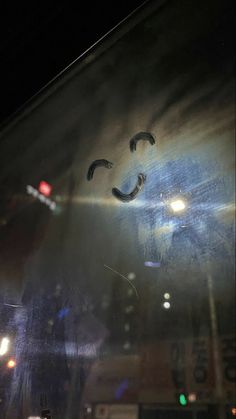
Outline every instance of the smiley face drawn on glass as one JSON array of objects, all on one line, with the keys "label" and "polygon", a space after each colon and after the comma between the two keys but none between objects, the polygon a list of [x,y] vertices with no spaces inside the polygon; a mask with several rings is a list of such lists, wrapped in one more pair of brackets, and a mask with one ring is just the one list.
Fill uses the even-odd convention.
[{"label": "smiley face drawn on glass", "polygon": [[[127,203],[135,199],[143,188],[146,180],[146,175],[139,172],[137,182],[133,190],[129,193],[124,193],[116,187],[112,188],[112,193],[115,198],[125,203]],[[155,139],[150,133],[146,132],[139,132],[132,137],[130,141],[130,151],[132,152],[136,151],[137,144],[140,140],[144,141],[148,141],[151,145],[155,145]],[[94,160],[90,166],[87,173],[87,180],[90,181],[92,180],[96,168],[100,167],[104,167],[110,170],[113,166],[113,163],[104,159]]]}]

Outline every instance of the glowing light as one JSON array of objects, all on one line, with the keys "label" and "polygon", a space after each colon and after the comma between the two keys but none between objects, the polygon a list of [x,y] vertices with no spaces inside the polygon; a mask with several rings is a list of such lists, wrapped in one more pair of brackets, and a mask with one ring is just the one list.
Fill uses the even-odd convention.
[{"label": "glowing light", "polygon": [[125,350],[129,350],[131,347],[130,343],[128,340],[125,344],[124,342],[123,349]]},{"label": "glowing light", "polygon": [[122,399],[121,398],[122,396],[127,389],[129,385],[128,379],[124,379],[120,384],[116,390],[115,392],[115,396],[116,400]]},{"label": "glowing light", "polygon": [[125,323],[124,328],[124,329],[126,332],[130,331],[130,324],[129,323]]},{"label": "glowing light", "polygon": [[9,338],[5,337],[4,336],[1,340],[0,347],[0,356],[2,356],[6,354],[8,352],[9,348],[10,341]]},{"label": "glowing light", "polygon": [[179,397],[179,402],[181,406],[186,406],[187,404],[187,399],[185,395],[186,394],[180,394]]},{"label": "glowing light", "polygon": [[54,211],[56,209],[56,205],[55,202],[51,202],[50,206],[49,206],[52,211]]},{"label": "glowing light", "polygon": [[157,268],[161,266],[161,263],[159,262],[146,261],[145,263],[144,261],[144,266],[148,267]]},{"label": "glowing light", "polygon": [[190,393],[188,397],[188,400],[191,402],[195,402],[196,400],[196,393]]},{"label": "glowing light", "polygon": [[183,211],[186,207],[186,206],[185,202],[181,199],[179,199],[172,201],[170,204],[171,208],[173,211],[174,212],[179,212]]},{"label": "glowing light", "polygon": [[15,360],[11,359],[10,359],[7,364],[7,367],[11,369],[15,367],[16,365],[16,364]]},{"label": "glowing light", "polygon": [[50,185],[46,182],[45,181],[41,181],[38,188],[39,192],[45,196],[48,197],[51,195],[52,188],[51,185]]},{"label": "glowing light", "polygon": [[236,407],[233,407],[231,410],[232,415],[235,416],[236,416]]},{"label": "glowing light", "polygon": [[60,309],[57,316],[58,316],[59,319],[62,319],[68,315],[70,311],[70,309],[66,307],[65,307],[61,309]]},{"label": "glowing light", "polygon": [[45,196],[47,196],[44,192],[43,194],[39,193],[39,191],[31,186],[32,185],[27,185],[26,188],[28,194],[33,196],[39,200],[41,202],[45,204],[53,211],[55,211],[57,207],[56,203],[50,199]]},{"label": "glowing light", "polygon": [[134,272],[129,272],[131,273],[128,273],[127,277],[129,280],[133,280],[137,277],[136,276]]},{"label": "glowing light", "polygon": [[125,313],[129,314],[130,313],[134,311],[134,306],[132,305],[128,305],[130,306],[125,307]]},{"label": "glowing light", "polygon": [[170,305],[171,306],[169,302],[165,301],[163,304],[163,307],[166,309],[170,309]]},{"label": "glowing light", "polygon": [[169,298],[170,300],[170,294],[169,293],[165,293],[164,296],[164,298],[168,300]]}]

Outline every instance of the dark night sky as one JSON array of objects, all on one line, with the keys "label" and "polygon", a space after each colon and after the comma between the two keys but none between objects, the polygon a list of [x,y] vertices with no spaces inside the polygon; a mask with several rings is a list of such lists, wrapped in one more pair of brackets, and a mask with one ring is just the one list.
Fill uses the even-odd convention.
[{"label": "dark night sky", "polygon": [[0,89],[1,93],[0,118],[0,123],[4,122],[7,118],[61,71],[109,30],[111,29],[135,9],[142,4],[144,0],[130,0],[126,3],[116,2],[109,2],[105,1],[95,2],[48,2],[43,5],[38,1],[28,4],[21,2],[14,4],[10,2],[1,6],[0,21]]}]

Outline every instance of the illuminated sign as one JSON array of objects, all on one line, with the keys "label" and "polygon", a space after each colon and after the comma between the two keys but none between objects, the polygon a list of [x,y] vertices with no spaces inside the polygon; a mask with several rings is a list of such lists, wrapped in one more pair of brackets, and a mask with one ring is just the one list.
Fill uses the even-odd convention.
[{"label": "illuminated sign", "polygon": [[[41,202],[45,204],[53,211],[56,209],[56,203],[50,199],[45,196],[46,195],[39,192],[39,191],[30,185],[27,185],[26,188],[28,194],[33,196],[39,200]],[[49,187],[51,186],[49,185],[48,185]]]},{"label": "illuminated sign", "polygon": [[51,195],[52,188],[53,187],[46,182],[45,181],[41,181],[38,188],[39,192],[45,196],[48,197]]}]

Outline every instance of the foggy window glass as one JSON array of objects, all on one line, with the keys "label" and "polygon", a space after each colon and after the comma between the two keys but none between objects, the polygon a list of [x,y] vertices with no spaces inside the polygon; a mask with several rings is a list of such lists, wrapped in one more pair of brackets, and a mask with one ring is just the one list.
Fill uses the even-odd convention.
[{"label": "foggy window glass", "polygon": [[82,60],[77,62],[6,127],[1,132],[0,157],[0,418],[15,419],[43,417],[57,419],[107,419],[232,418],[236,408],[235,391],[236,376],[234,246],[235,181],[234,174],[234,81],[230,6],[221,2],[174,2],[150,3],[103,41]]}]

